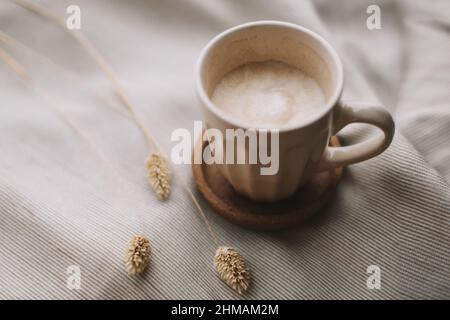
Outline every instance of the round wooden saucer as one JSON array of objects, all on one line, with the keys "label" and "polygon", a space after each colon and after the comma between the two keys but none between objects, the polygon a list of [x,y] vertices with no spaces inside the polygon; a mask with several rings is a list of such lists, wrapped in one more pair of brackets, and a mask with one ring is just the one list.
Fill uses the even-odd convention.
[{"label": "round wooden saucer", "polygon": [[[277,230],[295,226],[305,221],[324,206],[330,198],[334,191],[342,175],[342,168],[337,168],[329,171],[316,174],[309,182],[288,199],[273,203],[261,203],[253,201],[237,193],[222,175],[219,171],[217,165],[202,164],[192,164],[193,175],[198,188],[206,200],[216,212],[232,222],[242,226],[260,230]],[[330,139],[330,145],[335,146],[340,146],[339,139],[335,136]],[[203,148],[208,144],[199,139],[195,148]]]}]

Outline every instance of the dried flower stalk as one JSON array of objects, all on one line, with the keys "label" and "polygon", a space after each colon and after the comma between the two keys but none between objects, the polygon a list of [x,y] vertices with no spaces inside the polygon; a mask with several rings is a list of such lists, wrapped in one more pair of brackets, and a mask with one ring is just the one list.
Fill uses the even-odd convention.
[{"label": "dried flower stalk", "polygon": [[128,274],[131,276],[142,273],[150,262],[151,254],[151,248],[149,239],[143,235],[135,235],[130,243],[126,257],[126,266]]},{"label": "dried flower stalk", "polygon": [[[38,86],[20,63],[0,47],[0,59],[16,73],[18,77],[22,79],[37,95],[44,99],[47,103],[46,105],[52,109],[76,134],[90,146],[96,155],[108,165],[117,176],[125,181],[125,179],[116,171],[114,166],[92,139],[86,134],[82,128],[78,126],[76,122],[72,121],[71,117],[58,107],[58,104],[52,102],[49,95]],[[151,252],[150,245],[148,238],[144,236],[135,236],[130,246],[127,258],[127,268],[129,274],[134,274],[142,272],[149,261]]]},{"label": "dried flower stalk", "polygon": [[160,153],[156,152],[157,153],[152,153],[146,163],[148,173],[148,177],[150,184],[154,190],[157,195],[161,200],[165,200],[169,196],[171,188],[170,183],[170,171],[169,167],[168,162],[164,155]]},{"label": "dried flower stalk", "polygon": [[246,266],[245,260],[243,258],[235,249],[227,247],[221,247],[216,251],[215,260],[215,266],[220,278],[229,286],[240,294],[242,295],[246,293],[249,287],[250,283],[250,273]]},{"label": "dried flower stalk", "polygon": [[[170,192],[170,176],[168,173],[169,165],[167,160],[160,151],[161,149],[156,140],[145,126],[138,116],[130,100],[118,78],[112,68],[95,47],[81,32],[70,32],[70,34],[79,42],[81,46],[97,63],[100,67],[111,80],[116,94],[121,102],[145,137],[150,146],[158,151],[153,154],[160,154],[159,159],[152,160],[153,153],[147,163],[147,168],[151,185],[157,191],[157,195],[162,199],[166,199]],[[244,294],[248,289],[250,281],[250,274],[245,266],[245,262],[238,252],[234,249],[225,247],[221,247],[216,251],[215,262],[216,268],[221,279],[240,294]],[[18,4],[32,11],[57,23],[66,30],[65,25],[65,20],[47,9],[34,3],[23,0],[13,0]],[[174,172],[181,181],[185,189],[193,201],[196,207],[198,212],[205,223],[214,242],[218,246],[218,241],[204,212],[193,192],[181,175],[179,171],[175,169]],[[155,170],[157,166],[150,163],[157,160],[161,163],[164,160],[164,170]],[[165,176],[168,179],[159,177],[160,172],[166,172]],[[164,180],[165,183],[159,183]]]}]

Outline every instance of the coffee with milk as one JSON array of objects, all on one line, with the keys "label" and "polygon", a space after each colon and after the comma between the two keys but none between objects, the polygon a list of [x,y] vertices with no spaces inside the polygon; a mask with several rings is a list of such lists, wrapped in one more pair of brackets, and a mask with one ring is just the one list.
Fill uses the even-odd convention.
[{"label": "coffee with milk", "polygon": [[221,110],[234,118],[250,124],[255,127],[270,128],[278,128],[288,125],[294,125],[315,114],[325,107],[326,101],[325,95],[318,83],[311,77],[301,70],[282,62],[274,61],[265,61],[261,62],[250,62],[239,67],[226,74],[216,87],[212,95],[212,102]]}]

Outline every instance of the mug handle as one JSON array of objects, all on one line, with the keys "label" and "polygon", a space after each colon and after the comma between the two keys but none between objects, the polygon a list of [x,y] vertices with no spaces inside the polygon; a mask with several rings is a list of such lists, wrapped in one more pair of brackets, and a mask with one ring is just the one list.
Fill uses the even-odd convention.
[{"label": "mug handle", "polygon": [[363,161],[376,156],[384,151],[391,144],[395,130],[395,125],[391,115],[386,109],[380,106],[356,101],[342,102],[341,100],[336,108],[333,117],[332,134],[335,134],[347,125],[353,123],[364,123],[376,126],[381,129],[383,133],[372,137],[362,142],[353,145],[341,147],[333,147],[327,146],[319,163],[319,171],[327,170],[331,168],[343,166]]}]

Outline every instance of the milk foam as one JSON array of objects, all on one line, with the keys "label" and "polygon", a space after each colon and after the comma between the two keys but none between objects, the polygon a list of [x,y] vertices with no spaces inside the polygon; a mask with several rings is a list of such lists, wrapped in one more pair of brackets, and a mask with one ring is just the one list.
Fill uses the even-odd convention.
[{"label": "milk foam", "polygon": [[316,81],[299,69],[284,63],[275,61],[248,63],[228,73],[217,85],[212,96],[212,102],[220,109],[232,117],[256,127],[278,128],[287,125],[296,124],[313,115],[325,107],[325,95]]}]

